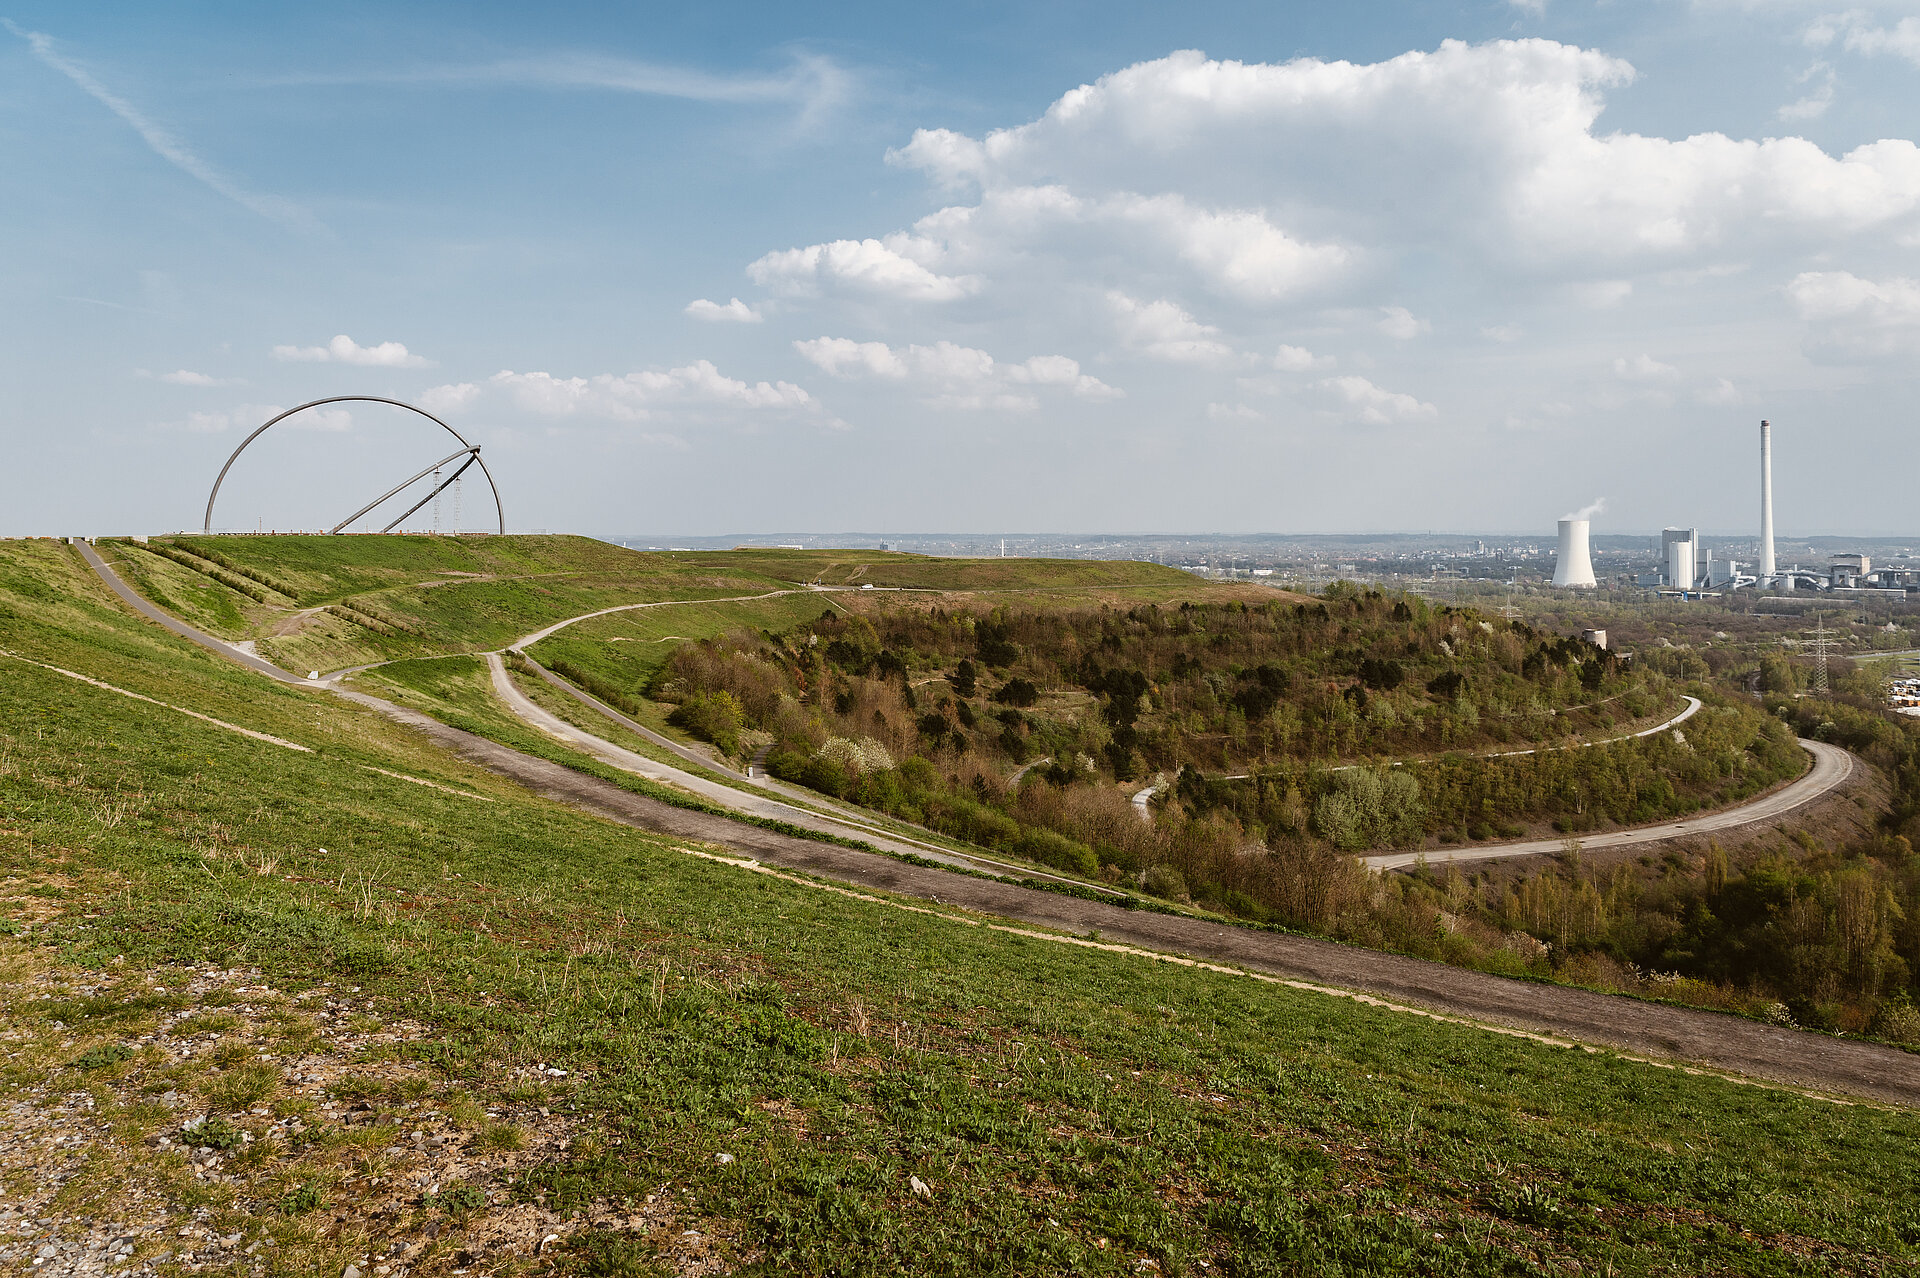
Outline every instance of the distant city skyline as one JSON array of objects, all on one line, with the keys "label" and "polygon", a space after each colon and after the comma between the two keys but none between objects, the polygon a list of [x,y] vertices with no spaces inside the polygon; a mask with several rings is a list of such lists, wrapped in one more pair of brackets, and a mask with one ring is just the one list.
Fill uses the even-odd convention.
[{"label": "distant city skyline", "polygon": [[[191,529],[226,453],[273,412],[332,393],[384,394],[428,407],[480,443],[500,483],[508,525],[621,537],[640,525],[714,537],[726,529],[1207,527],[1244,534],[1459,529],[1552,540],[1557,518],[1595,504],[1593,538],[1676,524],[1728,538],[1758,533],[1756,424],[1773,421],[1779,537],[1920,535],[1911,513],[1920,449],[1909,426],[1920,343],[1920,18],[1912,4],[1586,3],[1381,4],[1361,11],[1248,2],[1191,7],[986,4],[910,15],[872,4],[626,8],[434,4],[176,12],[122,4],[22,3],[0,25],[0,158],[5,415],[0,416],[0,535]],[[249,453],[220,496],[226,526],[326,527],[440,453],[428,430],[358,404],[302,415]]]}]

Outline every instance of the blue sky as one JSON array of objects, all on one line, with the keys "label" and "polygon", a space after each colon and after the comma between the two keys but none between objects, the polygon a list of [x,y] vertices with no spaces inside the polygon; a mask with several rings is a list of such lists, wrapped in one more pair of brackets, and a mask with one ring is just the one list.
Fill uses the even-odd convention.
[{"label": "blue sky", "polygon": [[[1600,499],[1596,532],[1686,523],[1733,535],[1754,526],[1754,425],[1774,420],[1782,532],[1915,533],[1912,357],[1920,350],[1919,18],[1909,6],[1501,3],[1475,5],[484,6],[17,5],[0,15],[0,345],[1,533],[154,531],[196,525],[212,474],[247,431],[281,409],[328,394],[382,394],[429,406],[482,445],[504,489],[510,526],[596,532],[1536,529]],[[215,522],[231,527],[327,525],[445,450],[419,420],[363,406],[290,418],[236,465]]]}]

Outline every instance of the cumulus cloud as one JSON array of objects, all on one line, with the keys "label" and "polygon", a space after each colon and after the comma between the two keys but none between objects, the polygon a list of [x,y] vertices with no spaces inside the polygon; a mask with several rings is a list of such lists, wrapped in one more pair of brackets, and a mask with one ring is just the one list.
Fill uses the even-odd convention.
[{"label": "cumulus cloud", "polygon": [[[1601,50],[1529,38],[1472,45],[1455,41],[1377,61],[1240,62],[1184,51],[1122,67],[1058,96],[1035,117],[984,130],[921,129],[887,158],[927,179],[929,205],[897,226],[766,252],[746,272],[787,315],[804,310],[827,316],[796,337],[898,321],[925,335],[922,347],[823,336],[801,344],[801,353],[831,378],[902,384],[921,394],[1033,397],[1039,390],[1004,371],[932,372],[934,337],[955,337],[950,355],[1002,345],[982,332],[1060,332],[1059,346],[1140,370],[1127,381],[1137,395],[1157,376],[1186,396],[1189,417],[1278,394],[1371,424],[1439,421],[1434,402],[1388,388],[1416,384],[1456,422],[1549,424],[1628,402],[1655,412],[1768,398],[1773,355],[1807,325],[1807,349],[1838,356],[1920,348],[1899,312],[1897,271],[1878,264],[1920,233],[1920,147],[1897,137],[1832,151],[1802,137],[1666,136],[1603,125],[1610,99],[1639,76],[1632,65]],[[1813,119],[1835,84],[1828,54],[1804,55],[1784,119]],[[1896,52],[1902,29],[1836,19],[1833,41]],[[1826,314],[1817,297],[1844,289],[1822,277],[1887,281],[1848,310]],[[1584,383],[1577,410],[1527,407],[1549,387]],[[1635,348],[1687,350],[1685,374]],[[1591,333],[1621,344],[1596,360]],[[1773,278],[1723,283],[1747,267]],[[1718,362],[1739,384],[1703,377]],[[1423,372],[1402,372],[1415,351]],[[943,334],[945,316],[968,327]]]},{"label": "cumulus cloud", "polygon": [[794,347],[803,357],[832,376],[845,379],[872,377],[904,379],[908,372],[907,364],[884,342],[860,342],[850,339],[823,337],[793,343]]},{"label": "cumulus cloud", "polygon": [[1322,380],[1318,385],[1349,419],[1372,425],[1386,425],[1435,418],[1438,414],[1437,406],[1419,400],[1413,395],[1389,391],[1358,375],[1347,375]]},{"label": "cumulus cloud", "polygon": [[1824,115],[1833,102],[1836,86],[1836,77],[1831,65],[1817,60],[1799,79],[1801,83],[1817,81],[1809,91],[1799,98],[1779,108],[1776,114],[1780,120],[1790,123],[1815,119]]},{"label": "cumulus cloud", "polygon": [[1903,17],[1892,28],[1869,26],[1863,15],[1853,12],[1838,18],[1819,19],[1808,31],[1809,44],[1824,44],[1840,33],[1841,25],[1845,27],[1843,46],[1850,52],[1869,54],[1891,54],[1920,66],[1920,18]]},{"label": "cumulus cloud", "polygon": [[361,346],[348,335],[342,334],[334,337],[325,346],[310,346],[278,345],[273,347],[271,353],[275,359],[292,362],[335,363],[373,367],[421,367],[429,363],[425,358],[411,353],[404,344],[392,340],[372,346]]},{"label": "cumulus cloud", "polygon": [[705,298],[696,299],[684,308],[684,313],[693,318],[709,322],[732,323],[761,323],[764,317],[759,311],[743,302],[738,297],[734,297],[726,304],[719,304]]},{"label": "cumulus cloud", "polygon": [[1732,406],[1745,402],[1745,397],[1730,379],[1718,378],[1696,390],[1693,397],[1700,403],[1712,406]]},{"label": "cumulus cloud", "polygon": [[[1045,185],[1082,204],[1173,191],[1192,209],[1253,212],[1297,245],[1320,245],[1368,238],[1381,245],[1440,234],[1499,262],[1655,261],[1714,245],[1797,235],[1807,242],[1887,224],[1920,209],[1920,150],[1908,141],[1881,140],[1834,157],[1803,138],[1743,140],[1712,132],[1676,139],[1594,130],[1607,92],[1636,78],[1632,65],[1602,53],[1542,39],[1469,44],[1453,41],[1369,65],[1305,58],[1278,65],[1212,60],[1192,50],[1121,69],[1059,97],[1038,120],[973,138],[943,130],[922,130],[892,156],[951,189],[980,190],[984,210],[994,198]],[[1420,197],[1406,199],[1408,174],[1420,174]]]},{"label": "cumulus cloud", "polygon": [[892,237],[892,244],[873,239],[845,240],[768,253],[748,266],[749,278],[779,294],[805,296],[827,291],[839,291],[907,301],[946,302],[969,296],[982,286],[978,277],[938,275],[901,250],[915,247],[909,237]]},{"label": "cumulus cloud", "polygon": [[1336,361],[1334,357],[1317,355],[1303,347],[1281,344],[1271,361],[1274,369],[1285,372],[1305,372],[1332,367]]},{"label": "cumulus cloud", "polygon": [[859,342],[843,338],[823,337],[793,342],[795,351],[830,375],[845,380],[872,379],[912,383],[941,406],[978,409],[989,408],[1024,410],[1038,406],[1036,398],[1013,387],[1041,387],[1062,389],[1081,400],[1102,401],[1120,397],[1124,393],[1082,371],[1078,362],[1062,355],[1038,355],[1018,363],[997,362],[988,352],[945,341],[894,348],[882,342]]},{"label": "cumulus cloud", "polygon": [[1263,414],[1247,405],[1236,403],[1212,402],[1207,405],[1207,415],[1209,420],[1219,423],[1245,423],[1262,422],[1266,420]]},{"label": "cumulus cloud", "polygon": [[1809,322],[1808,344],[1810,352],[1840,358],[1872,358],[1911,353],[1920,347],[1920,280],[1900,276],[1878,281],[1844,271],[1803,272],[1789,283],[1786,294],[1802,319]]},{"label": "cumulus cloud", "polygon": [[1376,326],[1380,332],[1396,340],[1410,340],[1430,332],[1431,326],[1429,321],[1415,317],[1406,307],[1392,306],[1381,308],[1382,317]]},{"label": "cumulus cloud", "polygon": [[284,410],[278,405],[243,404],[226,411],[198,411],[190,413],[179,426],[192,433],[217,433],[236,428],[252,429],[277,416]]},{"label": "cumulus cloud", "polygon": [[1630,357],[1621,357],[1611,361],[1614,376],[1625,381],[1640,383],[1652,383],[1673,381],[1678,377],[1678,370],[1673,366],[1654,359],[1648,354],[1643,353]]},{"label": "cumulus cloud", "polygon": [[795,412],[814,410],[818,405],[803,387],[784,381],[751,383],[726,376],[705,359],[666,371],[564,378],[542,371],[521,373],[506,369],[491,376],[488,384],[523,409],[548,417],[588,416],[627,421],[646,421],[659,412],[673,407]]},{"label": "cumulus cloud", "polygon": [[220,379],[207,374],[184,369],[162,374],[157,379],[171,385],[208,388],[238,384],[239,379]]},{"label": "cumulus cloud", "polygon": [[1143,303],[1118,291],[1109,291],[1107,300],[1118,334],[1127,346],[1151,357],[1178,363],[1222,364],[1233,358],[1232,348],[1218,339],[1219,329],[1199,322],[1183,308],[1166,299]]},{"label": "cumulus cloud", "polygon": [[481,394],[480,388],[472,382],[435,386],[422,393],[419,402],[421,407],[432,413],[445,414],[460,411],[475,402]]}]

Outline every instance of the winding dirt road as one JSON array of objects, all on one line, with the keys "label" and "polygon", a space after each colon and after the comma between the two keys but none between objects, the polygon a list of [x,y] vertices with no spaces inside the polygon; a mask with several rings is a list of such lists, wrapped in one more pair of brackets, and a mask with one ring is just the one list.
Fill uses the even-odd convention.
[{"label": "winding dirt road", "polygon": [[[417,729],[444,748],[548,797],[636,828],[728,847],[755,861],[867,889],[904,895],[1071,933],[1098,932],[1101,944],[1134,947],[1160,956],[1182,955],[1289,980],[1341,996],[1355,990],[1492,1026],[1551,1036],[1565,1045],[1606,1044],[1646,1057],[1693,1062],[1719,1071],[1920,1107],[1920,1056],[1863,1042],[1774,1027],[1722,1014],[1501,977],[1313,938],[1243,928],[1208,920],[1154,913],[906,862],[886,855],[809,840],[650,800],[602,779],[520,752],[367,694],[331,686],[328,691]],[[127,589],[97,555],[86,554],[95,571],[130,606],[168,629],[257,670],[264,664],[163,614]],[[315,689],[316,685],[270,668],[260,671],[289,684]]]}]

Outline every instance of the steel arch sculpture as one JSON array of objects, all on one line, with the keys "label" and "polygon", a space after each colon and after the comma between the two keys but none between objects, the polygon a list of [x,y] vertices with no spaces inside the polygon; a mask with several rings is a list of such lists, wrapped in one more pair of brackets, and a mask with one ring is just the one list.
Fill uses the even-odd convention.
[{"label": "steel arch sculpture", "polygon": [[428,474],[464,456],[468,459],[449,477],[382,530],[390,531],[452,483],[471,466],[477,463],[486,478],[495,500],[499,534],[506,534],[503,508],[497,485],[480,454],[480,447],[471,444],[448,424],[419,407],[392,398],[363,395],[344,395],[323,398],[301,404],[277,415],[250,433],[232,453],[221,470],[210,493],[203,522],[203,533],[211,534],[214,505],[223,482],[235,461],[252,442],[277,423],[305,410],[336,402],[369,402],[387,404],[422,416],[445,430],[461,443],[462,448],[388,491],[335,526],[330,532],[335,533]]}]

